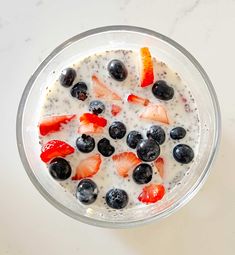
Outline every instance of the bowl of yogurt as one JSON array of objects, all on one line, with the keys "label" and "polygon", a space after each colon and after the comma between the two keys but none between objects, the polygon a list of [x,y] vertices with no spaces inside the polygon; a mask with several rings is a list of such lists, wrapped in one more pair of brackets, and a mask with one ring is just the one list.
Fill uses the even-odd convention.
[{"label": "bowl of yogurt", "polygon": [[73,37],[56,48],[40,65],[28,81],[20,102],[17,117],[17,143],[22,162],[29,177],[41,194],[53,205],[66,214],[82,222],[98,226],[114,228],[134,226],[166,217],[184,205],[198,192],[208,175],[218,147],[220,132],[220,111],[216,95],[208,76],[194,57],[176,42],[156,32],[143,28],[127,26],[110,26],[93,29]]}]

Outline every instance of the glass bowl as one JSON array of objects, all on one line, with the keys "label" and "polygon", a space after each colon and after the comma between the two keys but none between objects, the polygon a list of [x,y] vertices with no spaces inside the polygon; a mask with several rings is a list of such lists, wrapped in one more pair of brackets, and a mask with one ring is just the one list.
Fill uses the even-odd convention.
[{"label": "glass bowl", "polygon": [[[166,217],[187,203],[198,191],[208,176],[218,146],[220,134],[220,112],[218,103],[214,89],[207,75],[195,58],[180,45],[167,37],[153,31],[143,28],[127,26],[110,26],[93,29],[77,35],[66,41],[56,48],[40,65],[31,77],[27,84],[22,96],[19,106],[17,117],[17,141],[19,153],[24,166],[27,173],[32,182],[42,195],[54,206],[66,214],[80,221],[97,226],[114,228],[127,227],[138,225]],[[71,63],[90,54],[100,51],[119,49],[138,49],[143,46],[150,48],[153,55],[158,57],[162,61],[166,63],[181,76],[184,81],[188,84],[196,100],[201,122],[201,135],[199,145],[199,151],[196,157],[189,174],[185,176],[178,187],[164,197],[164,199],[158,203],[141,208],[132,208],[119,211],[102,209],[92,210],[88,207],[81,206],[70,193],[66,192],[57,182],[51,180],[48,176],[45,165],[39,158],[41,148],[39,144],[38,133],[38,126],[40,106],[42,102],[46,86],[57,79],[62,69]]]}]

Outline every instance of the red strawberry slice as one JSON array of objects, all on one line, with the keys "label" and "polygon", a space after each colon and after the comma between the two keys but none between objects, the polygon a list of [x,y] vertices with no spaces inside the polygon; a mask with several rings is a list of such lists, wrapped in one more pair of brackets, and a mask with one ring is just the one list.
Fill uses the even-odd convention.
[{"label": "red strawberry slice", "polygon": [[127,177],[130,171],[134,169],[134,167],[140,163],[141,163],[141,160],[132,152],[122,152],[124,153],[120,153],[113,156],[112,158],[114,162],[114,163],[119,175],[123,177]]},{"label": "red strawberry slice", "polygon": [[114,104],[112,104],[111,113],[114,117],[115,116],[120,113],[120,111],[123,109],[119,106]]},{"label": "red strawberry slice", "polygon": [[138,200],[143,203],[147,204],[154,203],[162,199],[165,193],[165,189],[163,185],[161,184],[151,184],[144,187],[142,193],[139,195]]},{"label": "red strawberry slice", "polygon": [[85,134],[99,134],[103,133],[103,128],[98,126],[96,126],[93,124],[92,123],[90,124],[85,123],[85,125],[82,121],[80,124],[79,130],[78,128],[78,133]]},{"label": "red strawberry slice", "polygon": [[169,122],[166,110],[162,105],[155,105],[151,104],[146,107],[144,112],[140,115],[141,118],[149,120],[161,122],[167,124],[169,124]]},{"label": "red strawberry slice", "polygon": [[74,153],[75,149],[73,147],[66,143],[62,141],[58,140],[52,140],[48,142],[43,146],[41,155],[40,156],[42,161],[46,163],[50,161],[52,159],[56,157],[64,157],[70,154]]},{"label": "red strawberry slice", "polygon": [[60,116],[54,116],[48,117],[42,120],[39,125],[39,130],[41,135],[44,136],[50,133],[56,132],[60,130],[62,126],[62,124],[65,124],[72,120],[77,115],[64,115]]},{"label": "red strawberry slice", "polygon": [[102,161],[100,156],[99,154],[95,154],[82,160],[79,164],[76,169],[76,173],[75,176],[72,177],[72,180],[79,180],[84,178],[91,177],[97,173],[98,172]]},{"label": "red strawberry slice", "polygon": [[161,178],[163,178],[164,174],[164,159],[162,157],[158,157],[156,161],[155,160],[154,164],[158,171]]},{"label": "red strawberry slice", "polygon": [[88,124],[92,123],[96,125],[101,127],[105,127],[107,124],[107,120],[105,118],[97,116],[97,115],[90,113],[84,113],[84,114],[80,116],[80,121]]},{"label": "red strawberry slice", "polygon": [[141,65],[140,69],[141,71],[141,87],[145,87],[151,85],[154,81],[153,63],[151,55],[149,49],[146,47],[140,49]]},{"label": "red strawberry slice", "polygon": [[148,99],[140,97],[136,95],[132,94],[130,94],[127,99],[127,100],[129,103],[138,104],[145,106],[147,106],[150,102]]},{"label": "red strawberry slice", "polygon": [[105,118],[97,116],[97,115],[89,113],[84,113],[80,118],[80,126],[78,132],[81,133],[87,134],[102,133],[103,131],[103,126],[104,128],[107,124],[107,120]]},{"label": "red strawberry slice", "polygon": [[121,97],[110,89],[111,88],[108,88],[106,84],[104,84],[95,74],[94,76],[93,74],[92,79],[93,92],[96,98],[103,98],[107,100],[121,100]]}]

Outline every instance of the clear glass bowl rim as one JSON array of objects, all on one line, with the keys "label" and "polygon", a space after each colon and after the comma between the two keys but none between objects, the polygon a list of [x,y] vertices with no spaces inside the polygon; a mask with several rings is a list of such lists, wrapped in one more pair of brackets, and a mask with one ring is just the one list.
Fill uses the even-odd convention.
[{"label": "clear glass bowl rim", "polygon": [[[161,219],[167,217],[190,201],[200,189],[206,180],[210,172],[211,166],[214,160],[219,145],[221,133],[221,115],[218,100],[212,84],[208,76],[205,71],[199,63],[188,51],[175,41],[155,31],[140,27],[120,25],[114,25],[112,26],[98,27],[76,35],[62,43],[51,52],[41,63],[30,78],[23,92],[18,109],[16,123],[16,132],[17,144],[20,157],[27,174],[34,185],[46,200],[58,209],[67,215],[75,219],[88,224],[101,227],[114,228],[127,228],[147,223],[152,221]],[[23,144],[22,129],[22,119],[28,95],[37,77],[44,68],[50,61],[56,55],[65,48],[77,41],[82,39],[88,36],[105,32],[111,32],[114,31],[123,31],[136,32],[149,35],[157,38],[169,44],[178,50],[191,61],[203,78],[210,94],[214,108],[215,120],[215,133],[210,157],[204,169],[203,173],[197,181],[183,197],[159,214],[142,220],[125,222],[107,222],[100,220],[89,218],[83,215],[79,215],[66,207],[51,196],[37,180],[31,168],[27,159]]]}]

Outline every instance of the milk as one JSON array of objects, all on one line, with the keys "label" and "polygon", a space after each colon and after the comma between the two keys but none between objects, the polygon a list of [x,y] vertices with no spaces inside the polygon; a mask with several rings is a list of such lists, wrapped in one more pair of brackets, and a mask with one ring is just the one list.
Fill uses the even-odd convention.
[{"label": "milk", "polygon": [[[40,138],[41,143],[44,144],[53,139],[62,140],[74,147],[76,140],[81,134],[78,133],[79,121],[79,116],[88,111],[89,102],[96,99],[92,94],[92,83],[91,78],[94,73],[112,90],[122,97],[122,101],[108,101],[101,99],[106,108],[104,113],[100,115],[108,120],[108,125],[104,129],[104,134],[92,134],[97,144],[101,138],[106,137],[115,148],[114,154],[126,151],[130,151],[135,152],[135,150],[128,147],[126,143],[126,137],[129,132],[133,130],[137,130],[146,138],[147,129],[152,125],[161,125],[166,133],[166,141],[160,146],[161,150],[161,155],[164,159],[165,163],[165,170],[163,180],[159,175],[157,170],[151,162],[150,164],[154,171],[153,177],[151,183],[163,183],[168,191],[177,187],[181,180],[194,163],[194,161],[186,165],[181,164],[175,161],[172,152],[175,145],[182,143],[189,145],[194,151],[196,157],[197,155],[200,132],[200,125],[199,116],[196,104],[190,89],[179,76],[164,63],[154,58],[154,63],[155,81],[161,79],[166,80],[168,84],[174,88],[175,93],[173,99],[166,101],[162,101],[155,98],[151,91],[152,85],[141,89],[138,66],[140,53],[128,50],[118,50],[99,53],[79,60],[71,65],[76,71],[77,75],[74,84],[81,80],[87,84],[89,96],[84,102],[70,96],[70,88],[66,88],[61,85],[58,80],[51,84],[47,87],[43,104],[41,108],[41,119],[48,116],[70,114],[75,114],[78,116],[67,124],[59,131]],[[89,205],[90,208],[103,207],[107,207],[104,197],[109,189],[114,188],[124,189],[128,193],[129,199],[128,207],[141,207],[146,206],[139,202],[137,198],[144,186],[135,183],[132,179],[131,172],[129,178],[124,178],[118,175],[111,157],[107,158],[102,156],[102,163],[100,169],[96,175],[91,178],[97,184],[99,191],[98,197],[94,204]],[[132,93],[144,98],[148,98],[152,103],[161,104],[166,108],[170,123],[169,125],[141,119],[139,117],[144,110],[144,106],[127,103],[127,96]],[[107,69],[108,63],[113,59],[118,59],[122,61],[128,70],[128,77],[122,82],[118,82],[111,78]],[[127,129],[126,136],[120,140],[114,140],[109,136],[108,129],[109,125],[116,120],[123,122]],[[73,154],[66,157],[72,168],[73,172],[71,176],[75,175],[75,170],[80,161],[85,158],[98,152],[97,147],[91,153],[84,153],[77,151]],[[169,133],[172,128],[178,126],[184,127],[187,132],[185,137],[179,141],[170,139]],[[74,195],[79,181],[72,181],[71,178],[60,182],[62,188]],[[111,115],[111,106],[113,103],[119,105],[123,110],[115,117]],[[48,171],[48,177],[53,182],[52,178]]]}]

